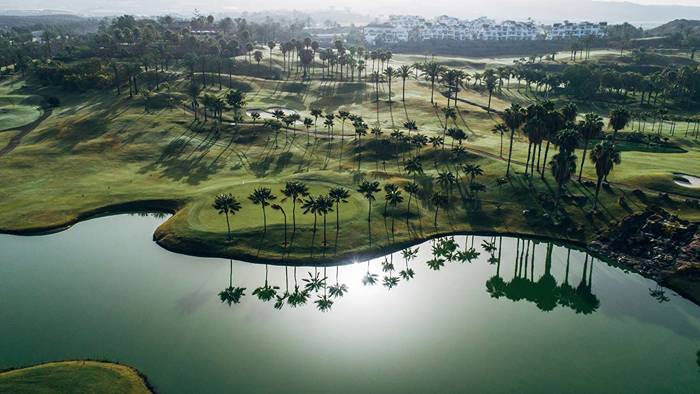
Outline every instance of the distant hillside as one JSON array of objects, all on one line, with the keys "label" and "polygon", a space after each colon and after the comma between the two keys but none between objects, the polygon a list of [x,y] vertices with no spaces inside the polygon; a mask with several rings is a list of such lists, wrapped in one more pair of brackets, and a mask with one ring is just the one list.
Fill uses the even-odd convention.
[{"label": "distant hillside", "polygon": [[0,30],[16,28],[34,30],[41,30],[53,27],[58,27],[63,31],[67,33],[80,34],[88,33],[97,31],[99,19],[90,17],[85,17],[69,14],[31,15],[4,15],[0,14]]},{"label": "distant hillside", "polygon": [[648,30],[646,34],[653,36],[668,36],[672,35],[676,33],[680,33],[690,35],[700,35],[700,20],[694,20],[678,19],[665,24],[656,28]]},{"label": "distant hillside", "polygon": [[26,27],[38,25],[74,24],[86,21],[86,18],[69,14],[54,14],[52,15],[0,15],[0,27],[12,28],[13,27]]}]

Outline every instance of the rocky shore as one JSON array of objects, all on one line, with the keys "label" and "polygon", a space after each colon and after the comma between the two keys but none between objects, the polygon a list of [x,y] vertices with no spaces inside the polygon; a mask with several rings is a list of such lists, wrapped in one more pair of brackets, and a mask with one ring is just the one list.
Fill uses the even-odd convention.
[{"label": "rocky shore", "polygon": [[695,223],[684,220],[661,208],[647,208],[644,212],[629,216],[607,231],[600,233],[590,245],[591,250],[611,257],[619,264],[672,289],[700,305],[700,223]]}]

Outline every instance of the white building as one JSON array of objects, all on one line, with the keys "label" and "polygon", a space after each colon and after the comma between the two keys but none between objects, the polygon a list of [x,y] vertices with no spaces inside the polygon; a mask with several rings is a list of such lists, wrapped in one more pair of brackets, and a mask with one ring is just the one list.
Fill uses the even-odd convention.
[{"label": "white building", "polygon": [[572,23],[568,21],[564,21],[563,23],[557,23],[553,25],[547,39],[554,40],[589,37],[601,38],[607,36],[607,22],[594,23],[588,22]]},{"label": "white building", "polygon": [[473,28],[472,35],[472,39],[483,40],[535,40],[538,36],[538,27],[532,22],[505,21],[499,24],[491,23],[483,23]]},{"label": "white building", "polygon": [[539,34],[539,29],[532,21],[524,22],[506,21],[500,24],[491,19],[483,17],[475,20],[461,20],[445,15],[440,16],[432,20],[427,20],[419,16],[405,15],[390,15],[388,23],[375,23],[368,25],[363,29],[366,42],[374,44],[381,40],[385,43],[392,43],[413,40],[535,40]]},{"label": "white building", "polygon": [[373,23],[364,27],[363,32],[364,38],[366,42],[374,44],[378,42],[391,43],[408,40],[408,34],[406,33],[405,39],[399,39],[400,32],[402,29],[390,23],[381,23],[383,24]]}]

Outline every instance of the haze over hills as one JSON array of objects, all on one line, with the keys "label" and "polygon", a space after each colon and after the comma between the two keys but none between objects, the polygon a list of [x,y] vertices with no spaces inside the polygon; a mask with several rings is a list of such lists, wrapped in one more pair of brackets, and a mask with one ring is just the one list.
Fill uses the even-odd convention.
[{"label": "haze over hills", "polygon": [[[72,13],[97,16],[130,13],[140,15],[157,15],[168,13],[189,16],[194,12],[235,15],[246,12],[258,12],[268,10],[326,11],[331,14],[345,15],[350,22],[370,20],[378,16],[399,13],[433,16],[445,14],[466,18],[487,16],[498,19],[523,19],[530,18],[542,22],[573,20],[607,21],[612,23],[627,22],[646,27],[653,27],[675,19],[700,19],[700,6],[673,4],[684,0],[655,0],[663,5],[627,2],[582,0],[495,0],[487,2],[468,0],[457,3],[453,0],[435,0],[428,2],[413,0],[386,0],[382,1],[362,0],[347,1],[331,0],[320,2],[313,0],[300,0],[293,2],[285,0],[267,0],[261,8],[259,1],[241,0],[234,3],[217,0],[213,0],[205,3],[188,0],[147,0],[140,2],[128,0],[57,0],[53,1],[43,0],[0,0],[0,14],[55,13]],[[350,12],[357,15],[350,18]]]}]

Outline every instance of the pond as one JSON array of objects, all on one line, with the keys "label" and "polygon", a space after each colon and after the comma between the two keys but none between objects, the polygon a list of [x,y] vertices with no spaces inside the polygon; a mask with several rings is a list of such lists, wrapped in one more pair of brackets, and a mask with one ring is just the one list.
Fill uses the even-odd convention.
[{"label": "pond", "polygon": [[[219,259],[190,257],[166,252],[151,241],[152,232],[165,218],[156,216],[122,215],[89,220],[61,233],[37,237],[0,235],[0,369],[52,360],[90,358],[118,361],[139,368],[162,393],[252,392],[523,392],[696,392],[700,386],[700,307],[638,275],[627,273],[581,251],[541,242],[511,238],[458,236],[424,243],[407,251],[372,260],[325,268],[269,266]],[[325,287],[316,281],[314,273],[328,276]],[[377,276],[375,285],[365,284],[369,273]],[[305,285],[321,286],[304,294]],[[342,297],[336,297],[344,284],[347,288]]]}]

